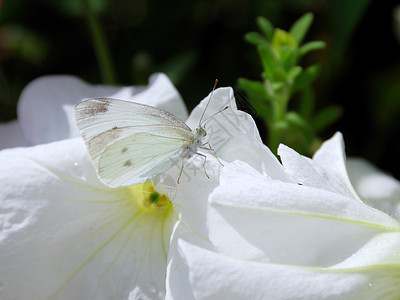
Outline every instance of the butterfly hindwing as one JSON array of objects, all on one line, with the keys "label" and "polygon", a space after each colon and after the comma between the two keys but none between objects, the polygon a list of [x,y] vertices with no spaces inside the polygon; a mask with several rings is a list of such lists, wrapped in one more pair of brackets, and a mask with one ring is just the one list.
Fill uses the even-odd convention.
[{"label": "butterfly hindwing", "polygon": [[124,138],[118,140],[105,148],[99,158],[97,167],[98,173],[103,182],[112,187],[131,185],[142,183],[148,180],[154,174],[163,172],[173,163],[173,159],[178,157],[186,140],[150,134],[145,132],[130,135]]},{"label": "butterfly hindwing", "polygon": [[119,140],[129,136],[144,132],[152,135],[157,136],[174,139],[185,140],[190,140],[192,136],[191,132],[188,131],[179,127],[169,126],[171,125],[165,126],[150,125],[148,126],[139,126],[125,127],[114,129],[109,130],[98,135],[87,141],[88,150],[91,157],[95,165],[97,165],[100,156],[104,151],[108,147]]}]

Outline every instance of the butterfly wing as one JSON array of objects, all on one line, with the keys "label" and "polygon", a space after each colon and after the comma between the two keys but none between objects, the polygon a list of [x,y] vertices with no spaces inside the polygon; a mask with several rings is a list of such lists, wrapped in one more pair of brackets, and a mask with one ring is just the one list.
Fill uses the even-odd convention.
[{"label": "butterfly wing", "polygon": [[[161,109],[137,103],[121,100],[106,98],[95,98],[82,101],[76,105],[75,110],[76,122],[85,141],[90,155],[98,173],[103,182],[110,186],[133,185],[147,181],[151,176],[164,170],[170,158],[176,156],[181,151],[183,144],[190,143],[193,135],[189,127],[177,117]],[[122,149],[128,149],[123,154]]]},{"label": "butterfly wing", "polygon": [[159,136],[143,132],[131,135],[116,141],[106,148],[100,156],[98,163],[98,173],[103,182],[112,187],[124,186],[129,185],[134,185],[148,181],[154,175],[163,172],[174,163],[174,158],[179,157],[183,144],[184,146],[185,140]]},{"label": "butterfly wing", "polygon": [[75,107],[75,119],[81,134],[85,141],[87,141],[102,133],[113,129],[125,127],[156,126],[172,126],[181,128],[187,131],[192,131],[183,121],[170,113],[161,109],[138,103],[115,99],[107,98],[94,98],[79,102]]}]

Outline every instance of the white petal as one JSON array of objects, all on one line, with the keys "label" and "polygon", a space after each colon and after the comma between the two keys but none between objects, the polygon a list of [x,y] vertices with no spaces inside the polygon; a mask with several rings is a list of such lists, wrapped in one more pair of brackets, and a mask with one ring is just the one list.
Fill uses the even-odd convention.
[{"label": "white petal", "polygon": [[303,268],[285,265],[278,265],[247,261],[228,257],[201,248],[181,240],[179,244],[182,256],[187,265],[186,275],[191,285],[193,294],[196,300],[209,299],[296,299],[398,299],[400,295],[398,287],[400,283],[398,266],[395,266],[393,272],[384,272],[388,270],[371,268],[354,270],[334,270],[315,268]]},{"label": "white petal", "polygon": [[400,224],[385,214],[366,205],[359,201],[354,201],[341,195],[315,188],[273,180],[257,174],[249,167],[238,163],[228,164],[223,168],[219,185],[210,196],[211,207],[209,210],[208,225],[210,240],[220,252],[239,258],[275,263],[325,267],[335,264],[357,251],[376,234],[389,230],[400,230]]},{"label": "white petal", "polygon": [[178,216],[180,221],[177,225],[175,229],[169,250],[166,285],[166,299],[183,299],[188,300],[192,299],[191,294],[190,286],[187,281],[187,277],[181,277],[182,272],[181,269],[187,268],[180,258],[176,244],[178,239],[183,237],[205,247],[212,247],[208,239],[207,220],[206,222],[209,195],[219,182],[219,175],[222,167],[216,159],[211,155],[207,155],[206,171],[210,178],[207,178],[203,169],[203,158],[198,156],[186,161],[181,178],[180,183],[176,183],[181,168],[177,166],[168,171],[168,174],[163,174],[163,181],[153,180],[153,184],[159,191],[170,195],[169,198],[173,201],[174,211]]},{"label": "white petal", "polygon": [[[241,160],[246,162],[264,174],[282,180],[288,180],[282,166],[277,159],[272,153],[262,142],[254,121],[251,116],[244,112],[237,110],[232,88],[219,88],[214,91],[211,102],[206,111],[203,120],[222,109],[229,104],[230,108],[214,116],[204,123],[207,131],[207,136],[211,145],[219,157],[226,161]],[[191,113],[186,123],[193,129],[197,127],[209,99],[208,95]]]},{"label": "white petal", "polygon": [[158,106],[165,109],[184,119],[187,115],[182,99],[172,84],[164,74],[155,74],[150,78],[149,85],[145,87],[122,87],[98,85],[90,85],[76,77],[64,75],[54,76],[47,76],[39,78],[31,82],[23,91],[19,101],[18,112],[18,117],[25,135],[28,140],[31,144],[40,144],[64,139],[79,136],[79,132],[75,123],[73,110],[75,104],[85,98],[100,97],[108,97],[144,103],[151,105]]},{"label": "white petal", "polygon": [[347,173],[345,148],[342,134],[340,132],[336,132],[332,138],[324,142],[318,151],[317,150],[312,159],[316,162],[321,166],[328,172],[337,176],[341,180],[343,184],[353,196],[358,199],[358,195],[354,190]]},{"label": "white petal", "polygon": [[285,169],[290,175],[294,182],[307,186],[316,187],[340,194],[359,200],[348,178],[346,169],[345,160],[344,148],[342,136],[339,132],[329,140],[325,142],[315,154],[312,160],[299,154],[292,149],[284,145],[280,145],[278,151]]},{"label": "white petal", "polygon": [[18,121],[14,120],[7,123],[4,123],[0,124],[0,149],[10,148],[14,147],[27,146],[28,144],[23,134],[21,126]]},{"label": "white petal", "polygon": [[188,266],[182,259],[179,252],[178,242],[180,238],[184,238],[185,240],[189,240],[193,243],[197,245],[201,245],[204,249],[212,249],[212,245],[204,239],[188,231],[186,227],[181,224],[177,224],[177,226],[173,236],[174,237],[170,247],[168,265],[167,269],[166,288],[166,299],[177,299],[175,300],[181,299],[190,300],[194,299],[191,286],[187,274],[188,270]]},{"label": "white petal", "polygon": [[[208,198],[210,194],[218,184],[220,171],[224,168],[219,163],[214,156],[208,154],[205,167],[209,178],[206,175],[203,168],[204,158],[196,155],[185,162],[179,185],[177,182],[181,167],[180,161],[176,162],[174,166],[165,174],[158,176],[153,182],[154,187],[161,193],[166,194],[173,203],[174,207],[174,212],[178,215],[180,220],[187,229],[201,238],[206,239],[208,235],[206,224],[207,211],[208,205]],[[164,177],[163,182],[159,182],[159,177]]]},{"label": "white petal", "polygon": [[133,200],[136,194],[127,189],[106,189],[98,180],[93,169],[87,167],[90,163],[83,142],[77,139],[22,149],[0,151],[0,160],[1,168],[0,177],[3,187],[0,191],[0,278],[1,285],[0,299],[128,299],[128,297],[146,299],[161,299],[164,293],[165,276],[169,239],[173,224],[172,214],[162,215],[142,213]]},{"label": "white petal", "polygon": [[387,213],[395,218],[399,218],[400,214],[400,182],[391,176],[379,170],[370,163],[362,159],[352,158],[347,161],[347,167],[350,179],[355,189],[362,199],[368,204],[378,209]]},{"label": "white petal", "polygon": [[365,267],[384,266],[393,266],[397,265],[398,269],[400,266],[400,232],[387,232],[375,236],[358,251],[353,255],[339,264],[332,267],[332,269],[357,268]]}]

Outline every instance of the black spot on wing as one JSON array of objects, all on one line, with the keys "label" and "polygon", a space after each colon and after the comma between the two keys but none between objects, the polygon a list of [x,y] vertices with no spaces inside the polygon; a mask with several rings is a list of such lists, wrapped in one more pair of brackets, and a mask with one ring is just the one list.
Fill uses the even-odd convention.
[{"label": "black spot on wing", "polygon": [[123,166],[129,167],[132,166],[132,162],[129,160],[127,160],[124,164]]},{"label": "black spot on wing", "polygon": [[128,148],[127,147],[123,147],[125,148],[122,148],[121,153],[123,153],[127,152]]}]

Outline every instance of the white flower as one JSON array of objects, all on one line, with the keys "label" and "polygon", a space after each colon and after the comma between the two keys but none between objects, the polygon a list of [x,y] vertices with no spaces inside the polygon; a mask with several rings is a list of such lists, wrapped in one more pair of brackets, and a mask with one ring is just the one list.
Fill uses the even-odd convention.
[{"label": "white flower", "polygon": [[79,132],[76,126],[73,112],[75,104],[86,98],[99,97],[108,97],[143,103],[165,109],[184,120],[187,116],[186,109],[179,94],[167,77],[163,74],[155,74],[150,77],[148,86],[141,86],[119,87],[99,85],[89,85],[77,77],[65,75],[46,76],[36,79],[26,86],[22,92],[18,104],[18,121],[13,121],[0,125],[0,149],[15,147],[41,144],[79,136]]},{"label": "white flower", "polygon": [[[208,232],[205,221],[207,216],[207,199],[219,182],[220,163],[209,154],[206,166],[210,179],[206,177],[202,169],[203,157],[197,157],[187,162],[179,186],[176,182],[180,169],[180,165],[163,174],[150,183],[131,187],[112,189],[105,187],[99,180],[89,159],[83,142],[80,137],[32,147],[7,149],[0,152],[0,178],[2,185],[0,192],[0,299],[163,299],[165,294],[179,300],[191,297],[174,285],[183,287],[185,282],[176,282],[176,272],[185,266],[176,257],[176,241],[181,237],[203,241],[207,240]],[[236,110],[232,91],[229,87],[216,90],[205,117],[229,103],[232,108],[208,120],[205,125],[211,139],[210,143],[224,162],[239,157],[260,171],[264,171],[279,163],[267,159],[273,155],[261,142],[251,116]],[[206,104],[204,99],[187,120],[188,126],[196,125]]]},{"label": "white flower", "polygon": [[[210,242],[201,244],[190,238],[179,239],[175,261],[179,268],[175,279],[186,283],[182,288],[174,281],[172,294],[179,294],[180,290],[196,299],[400,299],[400,223],[391,216],[368,205],[359,198],[353,188],[347,174],[342,136],[338,134],[325,143],[312,159],[305,158],[286,146],[280,145],[279,152],[284,168],[268,170],[263,175],[247,164],[239,161],[226,165],[222,171],[219,185],[210,195],[207,227]],[[370,169],[368,174],[353,174],[352,178],[361,195],[371,193],[361,186],[374,176],[380,178],[379,184],[398,187],[399,183]],[[399,202],[397,189],[396,199],[389,200]],[[379,198],[383,194],[375,193]]]},{"label": "white flower", "polygon": [[390,215],[398,220],[400,217],[400,182],[387,174],[381,172],[368,162],[362,159],[358,159],[352,158],[347,161],[348,172],[353,185],[358,193],[367,204],[380,210]]}]

